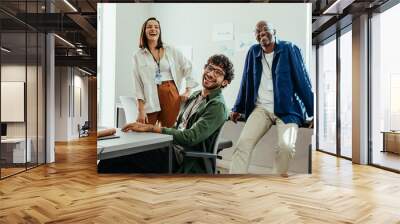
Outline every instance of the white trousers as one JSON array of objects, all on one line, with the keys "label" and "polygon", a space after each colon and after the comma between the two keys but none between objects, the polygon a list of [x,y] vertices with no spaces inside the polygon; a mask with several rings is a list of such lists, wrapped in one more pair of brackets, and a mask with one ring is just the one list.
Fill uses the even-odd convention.
[{"label": "white trousers", "polygon": [[290,123],[286,124],[272,113],[261,107],[256,107],[250,115],[242,131],[234,151],[231,164],[230,171],[231,174],[241,174],[248,173],[248,170],[251,159],[251,157],[255,147],[261,138],[269,131],[273,124],[275,124],[277,128],[278,143],[275,149],[275,155],[273,167],[274,167],[274,173],[281,174],[287,173],[290,160],[294,158],[295,152],[295,146],[298,130],[298,125],[295,123]]}]

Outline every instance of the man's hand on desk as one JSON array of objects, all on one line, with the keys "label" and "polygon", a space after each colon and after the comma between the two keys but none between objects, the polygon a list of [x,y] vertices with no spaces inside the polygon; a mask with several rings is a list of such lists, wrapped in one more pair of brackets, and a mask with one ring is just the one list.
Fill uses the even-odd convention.
[{"label": "man's hand on desk", "polygon": [[161,125],[157,123],[155,124],[157,125],[139,123],[138,122],[134,122],[126,125],[121,129],[124,132],[132,131],[139,132],[148,132],[161,133]]}]

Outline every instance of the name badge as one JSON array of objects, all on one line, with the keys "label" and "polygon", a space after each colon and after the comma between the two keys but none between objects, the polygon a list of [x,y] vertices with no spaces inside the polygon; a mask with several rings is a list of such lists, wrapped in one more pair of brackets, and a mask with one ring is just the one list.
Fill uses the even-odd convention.
[{"label": "name badge", "polygon": [[161,78],[160,70],[157,69],[155,75],[155,82],[158,86],[159,85],[162,83]]}]

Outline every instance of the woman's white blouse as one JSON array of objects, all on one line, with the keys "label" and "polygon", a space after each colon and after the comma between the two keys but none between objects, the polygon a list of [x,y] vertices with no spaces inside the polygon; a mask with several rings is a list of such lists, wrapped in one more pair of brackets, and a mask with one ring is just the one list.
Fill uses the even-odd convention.
[{"label": "woman's white blouse", "polygon": [[[166,58],[167,57],[162,57],[159,63],[160,68],[161,80],[162,81],[168,81],[173,80],[173,79],[171,71],[169,64],[169,63]],[[153,63],[156,64],[156,62]]]},{"label": "woman's white blouse", "polygon": [[[159,102],[157,87],[155,80],[155,77],[157,66],[154,61],[153,57],[148,49],[141,49],[133,56],[133,73],[136,92],[136,98],[144,101],[145,105],[144,109],[146,113],[156,112],[161,110]],[[190,61],[184,57],[182,53],[173,47],[168,46],[164,46],[164,56],[169,64],[172,77],[178,89],[181,90],[183,80],[185,79],[186,83],[186,87],[191,88],[198,86],[198,83],[194,79],[192,75],[192,65]]]}]

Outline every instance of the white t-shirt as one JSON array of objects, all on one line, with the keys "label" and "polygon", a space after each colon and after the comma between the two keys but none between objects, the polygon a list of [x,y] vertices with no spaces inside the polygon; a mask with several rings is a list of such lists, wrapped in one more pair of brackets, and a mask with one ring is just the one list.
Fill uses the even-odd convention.
[{"label": "white t-shirt", "polygon": [[172,74],[170,68],[170,66],[168,62],[165,58],[165,57],[166,56],[162,57],[159,64],[160,64],[160,67],[161,81],[166,81],[173,80]]},{"label": "white t-shirt", "polygon": [[272,67],[272,63],[274,55],[274,51],[270,53],[263,53],[262,62],[262,75],[260,85],[258,92],[258,96],[257,98],[256,105],[264,108],[268,111],[274,113],[274,101],[273,86],[272,73],[271,71]]}]

